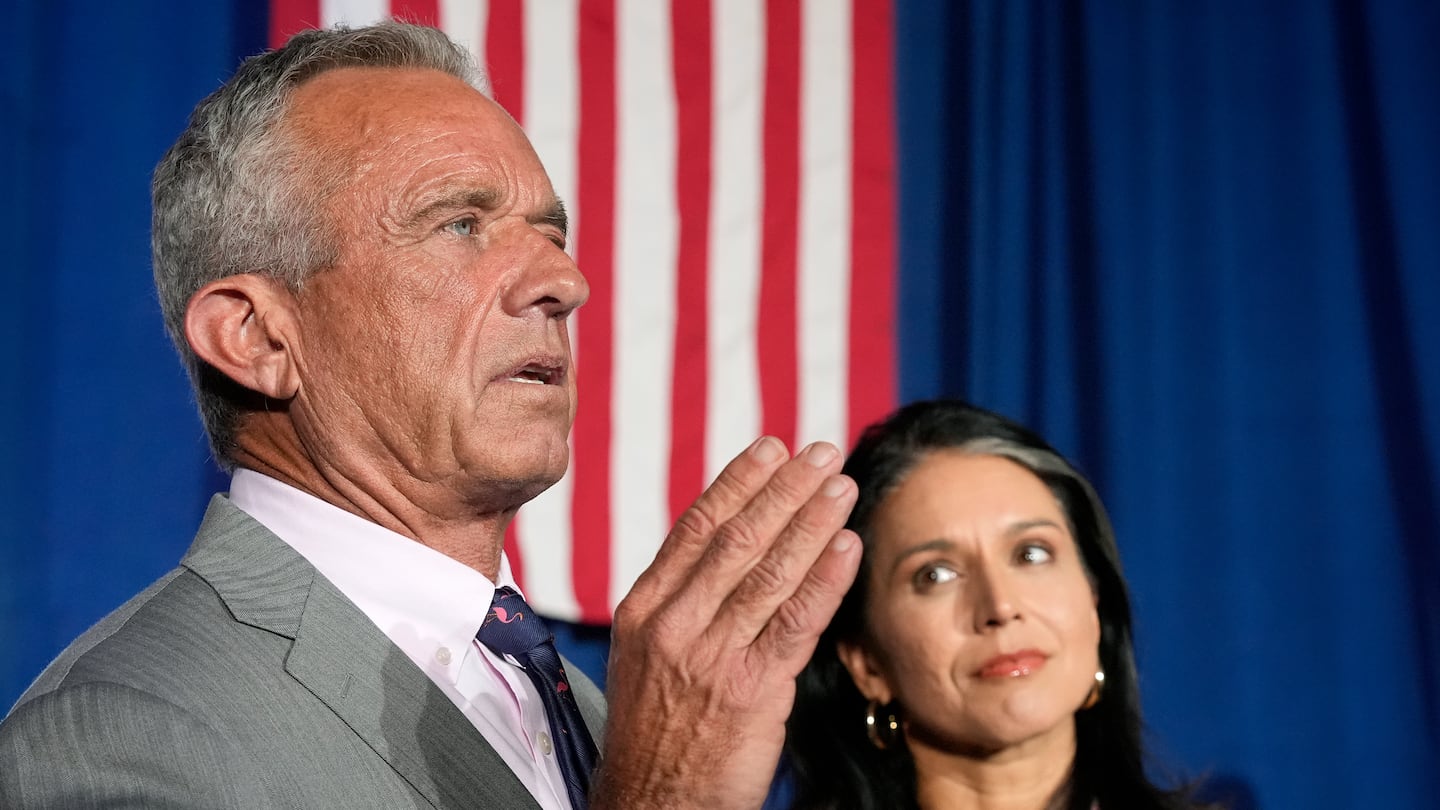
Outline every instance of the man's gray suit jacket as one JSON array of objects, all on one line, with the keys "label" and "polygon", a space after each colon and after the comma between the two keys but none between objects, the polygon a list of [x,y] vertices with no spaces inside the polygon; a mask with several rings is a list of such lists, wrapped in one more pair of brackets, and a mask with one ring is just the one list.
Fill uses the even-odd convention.
[{"label": "man's gray suit jacket", "polygon": [[[535,808],[528,792],[455,705],[356,607],[292,548],[221,496],[214,497],[191,549],[178,567],[80,637],[42,673],[0,726],[0,807],[291,808]],[[599,741],[604,719],[604,700],[595,686],[572,666],[573,686],[591,733]]]}]

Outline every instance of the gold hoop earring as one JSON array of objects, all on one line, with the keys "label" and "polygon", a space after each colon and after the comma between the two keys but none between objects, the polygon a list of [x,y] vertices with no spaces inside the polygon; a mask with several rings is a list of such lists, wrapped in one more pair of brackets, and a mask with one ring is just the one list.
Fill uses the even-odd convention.
[{"label": "gold hoop earring", "polygon": [[1083,711],[1091,708],[1099,702],[1102,696],[1105,679],[1105,674],[1103,670],[1097,670],[1094,676],[1094,681],[1086,699],[1080,708]]},{"label": "gold hoop earring", "polygon": [[895,744],[899,739],[900,735],[898,718],[893,710],[886,708],[884,719],[877,718],[877,712],[882,708],[877,700],[870,700],[868,705],[865,719],[867,736],[872,744],[879,750],[886,750]]}]

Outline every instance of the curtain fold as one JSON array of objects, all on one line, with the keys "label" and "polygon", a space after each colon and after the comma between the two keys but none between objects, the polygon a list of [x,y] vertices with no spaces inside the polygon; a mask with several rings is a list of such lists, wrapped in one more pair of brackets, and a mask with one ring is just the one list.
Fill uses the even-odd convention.
[{"label": "curtain fold", "polygon": [[902,398],[960,395],[1030,422],[1080,462],[1112,509],[1135,600],[1143,694],[1158,760],[1210,779],[1211,790],[1255,807],[1422,807],[1433,801],[1439,752],[1440,497],[1435,470],[1440,454],[1440,191],[1437,12],[1432,4],[1336,2],[1327,4],[904,3],[899,14],[902,181],[902,300]]}]

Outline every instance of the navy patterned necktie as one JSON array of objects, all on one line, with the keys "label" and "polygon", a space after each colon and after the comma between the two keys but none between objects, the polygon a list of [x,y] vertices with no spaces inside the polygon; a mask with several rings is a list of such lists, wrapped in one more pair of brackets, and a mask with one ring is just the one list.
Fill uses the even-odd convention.
[{"label": "navy patterned necktie", "polygon": [[508,587],[496,588],[492,604],[477,635],[479,641],[497,654],[511,656],[521,665],[539,692],[544,705],[560,769],[565,779],[571,805],[576,810],[586,810],[590,776],[597,758],[597,750],[580,713],[549,630],[518,593]]}]

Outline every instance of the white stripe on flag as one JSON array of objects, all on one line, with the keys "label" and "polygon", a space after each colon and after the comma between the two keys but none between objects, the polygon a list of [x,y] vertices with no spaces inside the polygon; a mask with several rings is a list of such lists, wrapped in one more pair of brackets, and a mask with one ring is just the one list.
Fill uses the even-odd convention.
[{"label": "white stripe on flag", "polygon": [[321,0],[320,5],[321,19],[326,27],[342,22],[354,28],[387,19],[391,16],[389,0]]},{"label": "white stripe on flag", "polygon": [[713,4],[713,157],[708,286],[708,367],[710,371],[704,478],[708,481],[759,434],[761,426],[756,325],[760,269],[760,218],[763,185],[761,136],[763,93],[764,3],[760,0],[716,0]]},{"label": "white stripe on flag", "polygon": [[616,345],[612,421],[614,426],[610,472],[613,497],[611,520],[611,605],[624,596],[636,576],[652,561],[658,541],[668,532],[669,441],[675,307],[675,266],[677,243],[675,184],[675,111],[669,4],[652,0],[620,0],[617,11],[617,175],[614,332]]},{"label": "white stripe on flag", "polygon": [[574,207],[577,194],[579,64],[577,47],[578,27],[578,0],[532,0],[527,6],[524,24],[525,46],[524,94],[526,111],[523,126],[549,176],[556,193],[566,205],[570,220],[569,250],[573,254],[579,230],[579,213]]},{"label": "white stripe on flag", "polygon": [[[525,11],[524,126],[558,194],[568,207],[570,232],[567,242],[572,256],[579,236],[579,214],[573,204],[577,189],[578,109],[577,0],[531,0]],[[525,566],[527,597],[544,614],[573,620],[579,613],[571,573],[573,530],[571,519],[574,480],[572,464],[561,481],[520,509],[516,531]],[[578,358],[583,308],[570,316],[571,345]]]},{"label": "white stripe on flag", "polygon": [[848,319],[850,286],[852,75],[851,50],[851,0],[807,0],[802,8],[801,85],[800,216],[798,242],[797,316],[799,355],[797,445],[823,439],[844,448],[847,442],[848,366]]},{"label": "white stripe on flag", "polygon": [[438,5],[440,26],[450,38],[469,50],[481,67],[485,67],[485,34],[489,11],[488,0],[439,0]]}]

